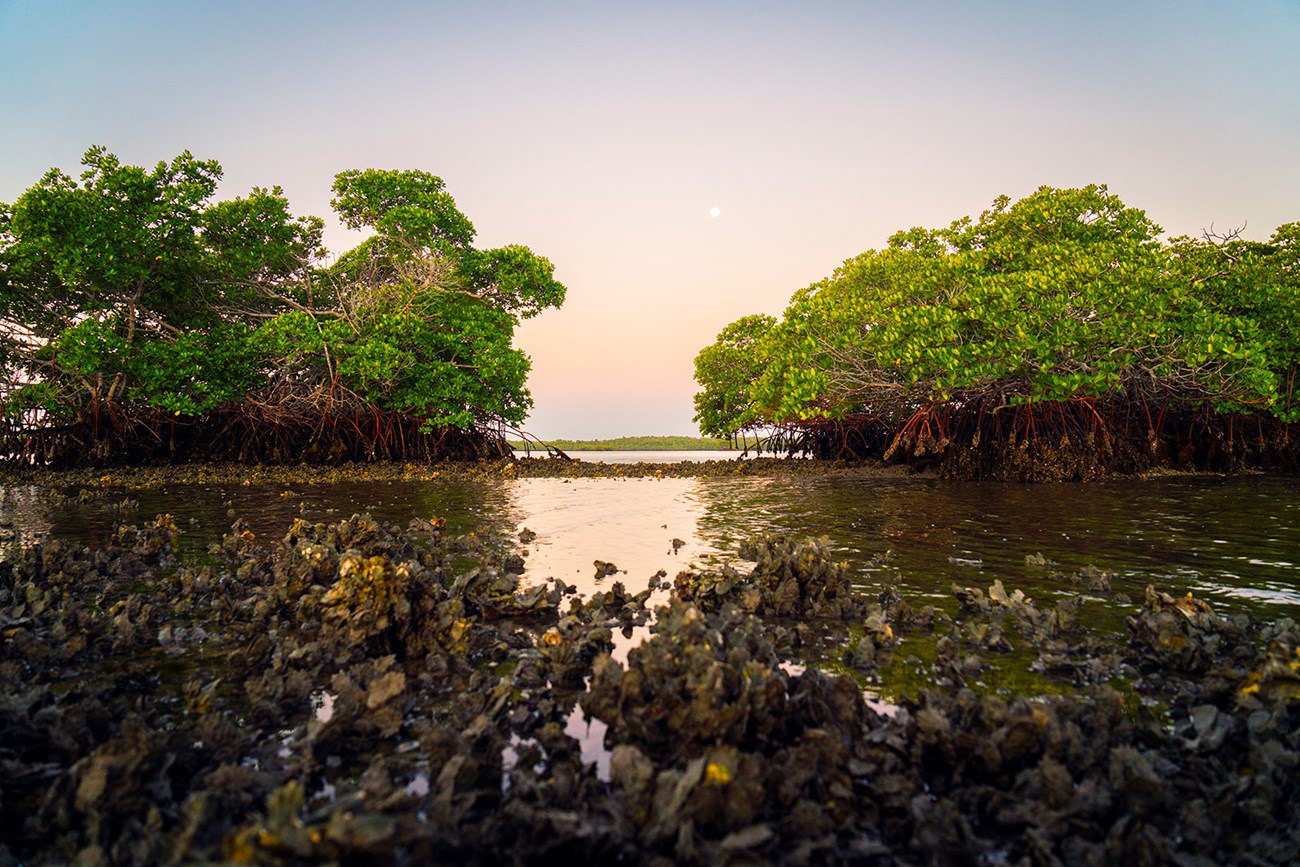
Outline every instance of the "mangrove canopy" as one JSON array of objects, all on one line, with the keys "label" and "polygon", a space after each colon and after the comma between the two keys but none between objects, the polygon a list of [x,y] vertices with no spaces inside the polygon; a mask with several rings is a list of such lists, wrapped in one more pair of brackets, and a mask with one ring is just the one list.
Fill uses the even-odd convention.
[{"label": "mangrove canopy", "polygon": [[193,458],[280,462],[466,456],[504,451],[503,432],[522,422],[532,402],[525,384],[530,360],[512,345],[515,324],[565,300],[551,263],[522,246],[477,249],[473,225],[458,209],[439,177],[420,171],[346,170],[335,177],[333,207],[348,227],[370,231],[363,243],[331,261],[321,245],[322,220],[294,216],[280,188],[255,188],[245,197],[218,201],[219,164],[184,153],[151,169],[124,164],[101,147],[88,150],[79,179],[54,168],[10,205],[0,204],[0,451],[5,459],[53,465],[132,463]]},{"label": "mangrove canopy", "polygon": [[1043,188],[1017,203],[1002,196],[977,219],[963,218],[942,229],[913,229],[893,234],[886,247],[847,260],[832,276],[795,293],[781,320],[749,315],[728,326],[696,358],[696,419],[705,435],[732,436],[745,431],[774,431],[774,443],[828,457],[868,457],[931,464],[962,477],[1071,478],[1164,465],[1220,469],[1297,464],[1296,423],[1300,416],[1300,222],[1281,226],[1267,243],[1246,241],[1236,232],[1164,239],[1160,227],[1099,185],[1079,189]]}]

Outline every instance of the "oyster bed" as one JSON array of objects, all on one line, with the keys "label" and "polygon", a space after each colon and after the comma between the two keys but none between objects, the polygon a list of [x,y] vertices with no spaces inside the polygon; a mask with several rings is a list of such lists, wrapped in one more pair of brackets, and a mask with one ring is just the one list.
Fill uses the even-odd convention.
[{"label": "oyster bed", "polygon": [[169,465],[51,470],[39,467],[0,465],[0,485],[33,485],[51,487],[119,485],[132,490],[180,484],[268,484],[307,485],[347,481],[424,481],[441,478],[667,478],[859,475],[878,477],[916,475],[904,467],[885,467],[878,461],[845,462],[756,456],[744,459],[712,459],[700,461],[611,463],[573,459],[529,457],[482,461],[344,463],[340,465],[207,463],[199,462]]},{"label": "oyster bed", "polygon": [[[402,529],[359,517],[329,525],[295,521],[281,540],[257,539],[238,521],[205,564],[175,562],[176,525],[165,515],[146,526],[120,529],[101,549],[50,541],[13,551],[0,568],[0,863],[524,863],[572,860],[581,863],[1149,864],[1288,863],[1300,856],[1300,635],[1294,623],[1219,616],[1200,600],[1149,589],[1119,641],[1080,629],[1073,599],[1042,609],[1013,589],[955,587],[952,608],[915,607],[892,592],[864,598],[819,541],[758,537],[744,545],[753,571],[686,572],[635,595],[618,584],[584,599],[560,582],[522,588],[519,561],[422,519]],[[1000,694],[981,686],[1018,644],[1044,687],[1031,695]],[[1061,577],[1091,596],[1110,593],[1104,572]],[[901,668],[912,672],[907,695],[887,683]],[[865,699],[862,683],[876,682],[891,704]]]}]

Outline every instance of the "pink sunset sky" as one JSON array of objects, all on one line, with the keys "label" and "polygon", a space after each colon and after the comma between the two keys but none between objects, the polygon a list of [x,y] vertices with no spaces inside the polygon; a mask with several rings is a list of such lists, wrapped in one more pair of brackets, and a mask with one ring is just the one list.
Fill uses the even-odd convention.
[{"label": "pink sunset sky", "polygon": [[570,292],[565,306],[523,324],[516,340],[533,358],[531,432],[546,438],[692,433],[693,357],[725,324],[748,313],[779,314],[791,294],[902,227],[940,225],[984,209],[1000,193],[1020,198],[1038,187],[1100,183],[1177,235],[1244,226],[1246,237],[1266,238],[1278,224],[1300,219],[1300,2],[1087,2],[526,3],[522,2],[36,2],[0,0],[0,201],[12,201],[53,165],[74,173],[87,146],[100,143],[128,162],[149,165],[188,149],[225,166],[222,196],[242,195],[252,186],[282,185],[296,212],[326,217],[328,246],[337,253],[357,242],[329,213],[333,174],[346,168],[418,168],[439,175],[477,229],[479,246],[522,243],[550,259]]}]

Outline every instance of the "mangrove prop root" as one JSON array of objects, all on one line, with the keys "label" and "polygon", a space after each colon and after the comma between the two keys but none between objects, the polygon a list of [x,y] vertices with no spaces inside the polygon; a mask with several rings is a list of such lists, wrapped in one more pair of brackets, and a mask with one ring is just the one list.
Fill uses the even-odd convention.
[{"label": "mangrove prop root", "polygon": [[198,418],[150,417],[116,425],[102,425],[93,419],[71,424],[28,426],[11,421],[0,424],[0,450],[14,466],[36,465],[56,469],[84,467],[136,466],[204,461],[232,461],[241,463],[338,465],[347,462],[469,460],[508,457],[512,454],[500,433],[487,429],[422,429],[420,420],[398,413],[373,410],[287,418],[258,416],[244,412],[214,412]]},{"label": "mangrove prop root", "polygon": [[863,417],[834,421],[813,421],[785,433],[796,449],[827,460],[873,460],[921,469],[933,469],[947,477],[974,480],[1048,481],[1080,481],[1118,473],[1133,474],[1161,468],[1221,472],[1261,469],[1293,471],[1300,467],[1300,442],[1289,425],[1263,415],[1243,416],[1161,406],[1155,419],[1146,406],[1089,399],[1075,399],[1055,404],[992,408],[980,405],[960,407],[932,406],[917,410],[900,423],[880,417]]}]

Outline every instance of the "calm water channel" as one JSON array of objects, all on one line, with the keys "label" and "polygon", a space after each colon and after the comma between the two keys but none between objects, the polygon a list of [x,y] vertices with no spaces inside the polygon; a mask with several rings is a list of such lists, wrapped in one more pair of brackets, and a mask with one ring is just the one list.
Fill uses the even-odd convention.
[{"label": "calm water channel", "polygon": [[[586,592],[596,589],[593,559],[615,562],[629,590],[643,589],[652,573],[733,561],[740,540],[760,531],[827,536],[867,593],[891,582],[909,597],[946,597],[953,582],[987,588],[996,578],[1043,601],[1077,589],[1051,574],[1094,566],[1114,572],[1113,588],[1140,600],[1145,584],[1196,595],[1267,616],[1300,616],[1300,479],[1293,477],[1176,477],[1070,485],[957,484],[927,478],[822,477],[641,479],[457,479],[317,485],[181,486],[129,493],[140,507],[124,514],[113,505],[129,494],[76,503],[77,490],[55,492],[29,487],[0,489],[0,525],[9,536],[29,540],[47,535],[89,541],[105,537],[117,523],[140,521],[168,511],[184,531],[182,549],[197,553],[219,538],[237,515],[259,536],[277,539],[297,515],[316,521],[337,520],[359,511],[403,525],[413,517],[445,517],[452,533],[474,532],[526,553],[526,579],[560,578]],[[1026,565],[1025,556],[1041,554],[1055,565],[1049,568]],[[524,526],[538,534],[527,546],[517,540]]]}]

